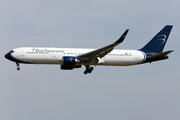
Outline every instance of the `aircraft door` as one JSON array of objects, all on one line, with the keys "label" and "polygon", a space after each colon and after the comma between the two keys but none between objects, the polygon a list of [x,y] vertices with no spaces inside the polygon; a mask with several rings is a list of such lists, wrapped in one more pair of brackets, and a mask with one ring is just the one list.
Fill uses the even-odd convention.
[{"label": "aircraft door", "polygon": [[134,59],[138,59],[138,53],[136,51],[133,55]]},{"label": "aircraft door", "polygon": [[20,51],[20,56],[24,56],[24,50],[22,48]]},{"label": "aircraft door", "polygon": [[55,57],[56,57],[56,52],[52,52],[52,56]]}]

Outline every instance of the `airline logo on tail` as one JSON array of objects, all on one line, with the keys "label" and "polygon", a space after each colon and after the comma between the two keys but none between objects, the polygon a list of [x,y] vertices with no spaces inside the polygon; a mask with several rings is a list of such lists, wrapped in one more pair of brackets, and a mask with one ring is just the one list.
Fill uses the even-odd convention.
[{"label": "airline logo on tail", "polygon": [[161,42],[161,44],[159,46],[163,45],[165,43],[166,39],[166,35],[161,35],[157,36],[158,39],[156,40]]}]

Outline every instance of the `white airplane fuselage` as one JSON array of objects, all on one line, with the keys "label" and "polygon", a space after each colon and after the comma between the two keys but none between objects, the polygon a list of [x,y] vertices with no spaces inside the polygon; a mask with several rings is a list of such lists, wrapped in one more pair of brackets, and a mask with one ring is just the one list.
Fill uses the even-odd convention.
[{"label": "white airplane fuselage", "polygon": [[76,68],[80,68],[83,64],[86,68],[83,74],[91,73],[94,69],[91,65],[97,66],[95,65],[108,66],[127,66],[153,62],[161,60],[164,60],[170,58],[166,55],[174,51],[172,50],[171,50],[163,52],[164,47],[166,43],[170,33],[173,26],[171,25],[166,25],[163,29],[152,38],[143,48],[136,50],[126,50],[114,49],[115,47],[116,46],[123,42],[129,30],[128,28],[124,33],[123,33],[119,39],[114,42],[113,43],[101,48],[97,49],[93,49],[71,48],[59,48],[31,47],[26,47],[16,48],[5,54],[5,58],[12,61],[16,63],[17,69],[18,70],[20,70],[20,66],[19,68],[20,63],[31,64],[58,64],[60,65],[62,70],[72,70]]},{"label": "white airplane fuselage", "polygon": [[[90,49],[72,48],[53,48],[35,47],[36,48],[30,47],[23,47],[21,48],[17,48],[12,50],[15,51],[11,53],[11,57],[17,60],[25,63],[36,64],[61,64],[62,66],[62,59],[64,56],[68,56],[75,57],[82,54],[92,51],[96,49]],[[146,58],[146,56],[144,52],[136,50],[123,50],[115,49],[102,58],[98,58],[98,62],[96,63],[91,64],[94,65],[113,66],[126,66],[139,64],[143,62]],[[86,65],[85,63],[77,62],[76,65]]]}]

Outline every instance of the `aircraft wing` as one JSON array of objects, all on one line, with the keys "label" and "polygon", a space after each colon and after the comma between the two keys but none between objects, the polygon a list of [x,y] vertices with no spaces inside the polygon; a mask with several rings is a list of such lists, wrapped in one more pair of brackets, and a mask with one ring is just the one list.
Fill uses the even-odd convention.
[{"label": "aircraft wing", "polygon": [[125,38],[129,30],[128,28],[117,41],[112,44],[109,45],[104,47],[90,52],[77,56],[77,59],[84,60],[84,61],[88,61],[89,63],[93,63],[95,59],[96,61],[98,57],[101,58],[103,57],[113,50],[115,46],[116,46],[122,42],[123,42],[123,41]]}]

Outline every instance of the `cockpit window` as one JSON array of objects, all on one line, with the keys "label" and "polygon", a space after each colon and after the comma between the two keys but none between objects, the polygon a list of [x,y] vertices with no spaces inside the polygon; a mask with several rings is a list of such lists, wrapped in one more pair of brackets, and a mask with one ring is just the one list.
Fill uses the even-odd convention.
[{"label": "cockpit window", "polygon": [[14,53],[14,51],[12,50],[9,52]]}]

